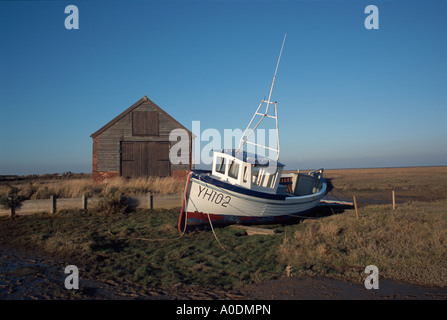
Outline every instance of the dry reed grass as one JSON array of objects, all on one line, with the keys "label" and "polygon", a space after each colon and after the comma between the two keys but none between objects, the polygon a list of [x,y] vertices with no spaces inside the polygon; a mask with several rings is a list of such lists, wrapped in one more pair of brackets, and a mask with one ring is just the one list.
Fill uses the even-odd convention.
[{"label": "dry reed grass", "polygon": [[101,185],[95,184],[90,178],[76,179],[46,180],[14,181],[0,184],[0,194],[8,194],[12,188],[17,188],[18,194],[30,199],[47,199],[52,195],[62,198],[78,198],[84,195],[88,197],[99,196],[112,196],[117,193],[127,196],[132,196],[149,192],[160,194],[181,194],[183,191],[184,183],[171,177],[155,177],[127,179],[119,177]]},{"label": "dry reed grass", "polygon": [[359,212],[360,217],[358,221],[351,209],[343,214],[331,216],[323,219],[309,220],[302,224],[294,230],[292,236],[285,238],[279,250],[280,260],[286,265],[292,265],[297,273],[338,277],[360,281],[365,267],[372,264],[378,266],[381,277],[425,285],[434,285],[447,286],[447,209],[447,199],[429,203],[415,202],[400,205],[395,211],[389,205],[375,205],[362,208]]}]

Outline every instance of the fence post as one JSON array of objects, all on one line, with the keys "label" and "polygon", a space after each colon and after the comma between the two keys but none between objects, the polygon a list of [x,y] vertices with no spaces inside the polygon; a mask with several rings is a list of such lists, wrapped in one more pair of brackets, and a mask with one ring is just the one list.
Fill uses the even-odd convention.
[{"label": "fence post", "polygon": [[148,195],[148,208],[152,210],[153,208],[153,196],[151,192],[149,192]]},{"label": "fence post", "polygon": [[353,197],[354,206],[355,208],[356,218],[358,221],[358,209],[355,195]]},{"label": "fence post", "polygon": [[87,210],[87,203],[88,199],[84,194],[82,197],[82,208],[83,210]]},{"label": "fence post", "polygon": [[51,206],[51,210],[49,211],[53,214],[56,213],[56,197],[53,195],[51,195],[50,198]]},{"label": "fence post", "polygon": [[395,192],[396,191],[392,190],[392,202],[393,210],[397,209],[396,208],[395,201]]}]

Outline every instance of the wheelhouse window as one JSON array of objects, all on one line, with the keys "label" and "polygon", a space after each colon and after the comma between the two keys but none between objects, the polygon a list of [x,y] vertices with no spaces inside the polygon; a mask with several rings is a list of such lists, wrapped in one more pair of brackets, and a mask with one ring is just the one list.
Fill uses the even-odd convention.
[{"label": "wheelhouse window", "polygon": [[275,172],[271,174],[268,175],[268,178],[265,186],[271,188],[273,188],[275,186],[277,175],[278,177],[278,168],[276,168]]},{"label": "wheelhouse window", "polygon": [[235,162],[237,161],[232,161],[230,164],[229,169],[228,176],[232,178],[236,179],[238,178],[239,168],[239,163]]},{"label": "wheelhouse window", "polygon": [[216,158],[215,171],[222,174],[225,174],[226,164],[227,160],[226,158],[218,157]]},{"label": "wheelhouse window", "polygon": [[252,169],[252,182],[254,185],[258,185],[259,177],[259,167],[255,166],[253,166]]},{"label": "wheelhouse window", "polygon": [[243,169],[243,181],[245,184],[248,180],[248,167],[246,164]]}]

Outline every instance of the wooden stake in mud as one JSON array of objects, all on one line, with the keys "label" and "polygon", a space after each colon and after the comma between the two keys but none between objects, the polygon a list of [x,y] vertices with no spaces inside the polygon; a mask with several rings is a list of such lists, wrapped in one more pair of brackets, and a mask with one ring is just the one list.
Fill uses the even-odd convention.
[{"label": "wooden stake in mud", "polygon": [[396,208],[395,203],[395,192],[396,191],[392,190],[392,200],[393,210],[397,209]]},{"label": "wooden stake in mud", "polygon": [[353,197],[354,206],[356,215],[356,216],[357,221],[359,217],[358,216],[358,209],[355,194]]}]

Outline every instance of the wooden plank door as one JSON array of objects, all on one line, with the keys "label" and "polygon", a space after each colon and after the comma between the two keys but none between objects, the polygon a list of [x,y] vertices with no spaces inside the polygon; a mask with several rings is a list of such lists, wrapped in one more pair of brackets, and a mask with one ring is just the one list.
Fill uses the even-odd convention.
[{"label": "wooden plank door", "polygon": [[151,142],[146,141],[142,142],[121,142],[121,176],[126,177],[168,176],[172,173],[170,171],[169,148],[170,146],[169,142]]},{"label": "wooden plank door", "polygon": [[170,169],[170,165],[169,154],[170,144],[168,143],[158,142],[155,147],[156,151],[156,153],[157,175],[162,177],[165,176],[170,176],[171,174]]},{"label": "wooden plank door", "polygon": [[135,168],[137,168],[136,161],[136,157],[134,151],[135,147],[134,146],[135,142],[121,142],[121,175],[124,177],[135,177],[136,175]]}]

